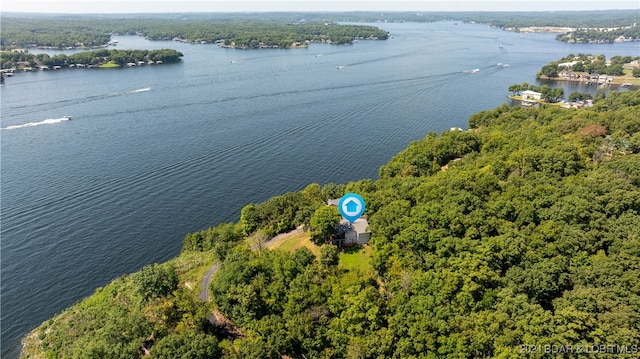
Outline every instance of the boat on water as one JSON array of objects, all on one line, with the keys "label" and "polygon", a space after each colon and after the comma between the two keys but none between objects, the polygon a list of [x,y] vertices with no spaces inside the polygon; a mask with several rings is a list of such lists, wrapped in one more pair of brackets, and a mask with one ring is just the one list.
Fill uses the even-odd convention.
[{"label": "boat on water", "polygon": [[474,68],[476,69],[473,69],[469,72],[473,73],[476,73],[480,71],[480,69],[478,68]]},{"label": "boat on water", "polygon": [[67,115],[66,115],[61,118],[63,118],[67,120],[71,120],[71,116]]},{"label": "boat on water", "polygon": [[623,83],[619,86],[624,87],[629,87],[633,85],[630,83]]}]

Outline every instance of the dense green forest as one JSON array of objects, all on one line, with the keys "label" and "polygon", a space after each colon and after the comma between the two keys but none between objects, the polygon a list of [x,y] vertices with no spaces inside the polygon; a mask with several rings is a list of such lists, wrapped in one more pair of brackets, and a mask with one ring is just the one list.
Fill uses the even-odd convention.
[{"label": "dense green forest", "polygon": [[147,63],[151,62],[155,64],[160,63],[173,63],[181,61],[183,54],[175,50],[168,49],[154,50],[127,50],[104,49],[100,50],[90,51],[75,53],[70,55],[58,54],[51,56],[47,54],[36,54],[5,51],[0,52],[0,69],[16,69],[35,68],[39,66],[51,68],[55,66],[65,67],[88,66],[94,66],[107,64],[111,66],[126,66],[126,64],[136,64],[140,61]]},{"label": "dense green forest", "polygon": [[[557,357],[548,350],[564,350],[560,357],[636,358],[640,349],[640,153],[640,91],[611,92],[594,96],[594,107],[579,110],[545,106],[530,108],[502,106],[470,116],[469,130],[432,133],[410,145],[380,168],[378,180],[364,180],[343,185],[309,185],[304,189],[244,207],[239,223],[228,223],[186,235],[182,255],[167,263],[150,265],[138,272],[115,280],[86,299],[36,328],[25,341],[23,358],[217,358],[466,358]],[[337,247],[322,245],[317,256],[305,247],[294,251],[262,249],[254,243],[302,224],[314,227],[311,218],[325,208],[325,200],[342,196],[346,191],[360,193],[366,201],[372,239],[369,269],[347,269],[339,264]],[[198,300],[198,285],[207,267],[216,262],[221,264],[210,285],[211,303]]]},{"label": "dense green forest", "polygon": [[198,43],[205,42],[211,43],[221,41],[226,45],[242,48],[257,48],[263,46],[288,48],[298,43],[303,44],[308,41],[322,41],[340,44],[347,44],[358,38],[387,39],[388,33],[376,27],[369,26],[343,25],[328,23],[287,23],[280,21],[241,20],[237,19],[225,20],[200,20],[184,21],[184,19],[144,17],[132,19],[126,18],[87,18],[19,18],[7,17],[2,20],[2,37],[0,45],[5,49],[41,46],[56,48],[102,46],[109,42],[111,34],[138,34],[154,40],[166,40],[179,39],[183,41]]},{"label": "dense green forest", "polygon": [[[0,41],[0,48],[8,49],[38,46],[57,48],[96,47],[108,44],[111,34],[137,34],[154,39],[179,39],[190,42],[209,42],[224,41],[227,46],[234,45],[241,48],[254,48],[262,46],[290,47],[308,41],[327,41],[340,44],[349,43],[358,38],[372,38],[385,39],[389,33],[376,27],[348,25],[343,23],[352,22],[431,22],[449,20],[484,23],[497,27],[517,29],[530,26],[557,26],[579,28],[630,27],[640,22],[638,12],[619,10],[601,11],[519,12],[360,12],[335,13],[327,12],[303,13],[163,14],[137,15],[42,15],[2,14],[2,37]],[[638,39],[638,26],[620,32],[598,33],[598,40],[612,40],[622,35]],[[587,41],[594,36],[587,34],[577,33],[571,40]]]}]

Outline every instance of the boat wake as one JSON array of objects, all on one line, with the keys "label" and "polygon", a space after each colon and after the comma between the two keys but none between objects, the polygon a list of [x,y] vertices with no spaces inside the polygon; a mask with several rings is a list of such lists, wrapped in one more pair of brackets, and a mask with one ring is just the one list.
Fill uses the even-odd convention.
[{"label": "boat wake", "polygon": [[130,94],[144,92],[150,91],[151,89],[150,87],[146,87],[146,88],[139,89],[126,92],[126,94]]},{"label": "boat wake", "polygon": [[22,124],[16,125],[11,125],[6,127],[0,128],[0,130],[12,130],[16,129],[32,127],[42,125],[55,124],[71,120],[69,116],[64,116],[66,117],[51,119],[47,119],[42,121],[36,122],[30,122]]},{"label": "boat wake", "polygon": [[120,96],[126,96],[151,91],[151,87],[146,87],[137,89],[111,93],[89,96],[85,96],[77,98],[63,99],[59,99],[55,101],[31,104],[22,106],[16,106],[11,109],[15,112],[6,115],[9,116],[27,115],[45,110],[49,111],[63,108],[68,106],[97,101]]}]

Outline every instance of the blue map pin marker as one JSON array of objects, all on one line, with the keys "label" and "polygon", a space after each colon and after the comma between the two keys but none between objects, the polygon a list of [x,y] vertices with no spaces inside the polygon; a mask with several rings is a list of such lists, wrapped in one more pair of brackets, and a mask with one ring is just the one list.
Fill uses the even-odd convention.
[{"label": "blue map pin marker", "polygon": [[363,199],[360,195],[353,193],[350,193],[343,195],[338,204],[338,208],[341,215],[348,221],[352,223],[362,216],[365,210],[365,203]]}]

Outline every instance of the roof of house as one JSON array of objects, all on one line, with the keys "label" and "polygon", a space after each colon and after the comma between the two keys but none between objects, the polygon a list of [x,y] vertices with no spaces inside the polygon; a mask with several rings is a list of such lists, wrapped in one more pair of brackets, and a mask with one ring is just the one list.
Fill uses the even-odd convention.
[{"label": "roof of house", "polygon": [[529,90],[524,91],[520,92],[523,94],[534,95],[541,95],[541,93]]},{"label": "roof of house", "polygon": [[340,224],[345,228],[349,228],[349,229],[354,231],[359,234],[371,232],[367,230],[367,228],[369,224],[366,218],[361,217],[352,223],[349,223],[345,218],[341,219]]}]

